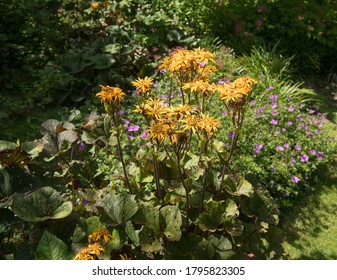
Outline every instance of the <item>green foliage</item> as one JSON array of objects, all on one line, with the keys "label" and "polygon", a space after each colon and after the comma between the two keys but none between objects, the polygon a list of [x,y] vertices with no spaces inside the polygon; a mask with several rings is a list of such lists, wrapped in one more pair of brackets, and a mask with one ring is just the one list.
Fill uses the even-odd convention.
[{"label": "green foliage", "polygon": [[328,72],[336,70],[336,20],[336,7],[335,2],[330,0],[318,1],[298,1],[288,0],[284,1],[264,0],[247,0],[233,1],[205,0],[201,1],[187,0],[182,3],[182,12],[178,14],[182,21],[194,27],[194,31],[207,37],[221,38],[222,42],[234,48],[236,52],[241,53],[250,52],[252,45],[267,45],[271,48],[278,44],[278,50],[283,50],[288,57],[294,57],[297,72],[305,72],[320,71],[324,70]]}]

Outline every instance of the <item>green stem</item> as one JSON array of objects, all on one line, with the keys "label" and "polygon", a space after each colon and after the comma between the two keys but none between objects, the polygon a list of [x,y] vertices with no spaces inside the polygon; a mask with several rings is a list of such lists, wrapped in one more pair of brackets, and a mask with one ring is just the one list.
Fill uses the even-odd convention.
[{"label": "green stem", "polygon": [[179,152],[176,152],[177,162],[178,166],[178,170],[180,178],[180,179],[185,190],[186,196],[186,228],[186,232],[188,235],[189,223],[189,192],[187,187],[185,183],[181,168],[180,161],[180,159]]},{"label": "green stem", "polygon": [[125,178],[125,182],[130,193],[131,194],[132,194],[132,190],[131,187],[127,173],[124,160],[123,153],[121,146],[120,139],[120,135],[118,127],[118,117],[117,112],[115,109],[113,112],[113,119],[114,125],[116,129],[117,135],[116,134],[117,142],[118,153],[122,164],[123,172]]}]

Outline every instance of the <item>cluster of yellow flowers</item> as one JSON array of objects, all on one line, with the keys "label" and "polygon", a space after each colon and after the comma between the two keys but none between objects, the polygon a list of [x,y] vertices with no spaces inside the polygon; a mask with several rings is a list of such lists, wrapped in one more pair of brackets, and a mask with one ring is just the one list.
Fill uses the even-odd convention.
[{"label": "cluster of yellow flowers", "polygon": [[161,65],[160,64],[159,70],[165,70],[169,71],[172,75],[176,75],[176,74],[182,78],[182,76],[187,76],[191,80],[197,77],[200,79],[207,79],[209,75],[216,71],[216,67],[212,65],[208,65],[209,61],[214,62],[214,54],[203,49],[200,48],[193,50],[180,49],[176,51],[170,56],[166,57]]},{"label": "cluster of yellow flowers", "polygon": [[101,91],[95,95],[98,97],[100,97],[101,101],[101,103],[110,104],[119,104],[124,98],[125,94],[121,89],[117,87],[113,87],[100,85],[101,89]]},{"label": "cluster of yellow flowers", "polygon": [[183,136],[186,132],[190,131],[195,134],[199,131],[204,131],[211,135],[217,132],[220,125],[220,121],[202,113],[196,108],[189,105],[189,104],[174,106],[169,106],[160,99],[155,98],[147,100],[140,105],[137,105],[134,111],[144,115],[149,125],[148,129],[149,139],[153,140],[156,139],[161,143],[166,140],[168,140],[175,145],[179,140],[179,136]]},{"label": "cluster of yellow flowers", "polygon": [[112,236],[105,228],[101,228],[92,234],[88,236],[88,243],[89,243],[87,247],[81,249],[74,258],[74,260],[95,260],[101,253],[106,251],[102,245],[104,245],[110,241],[112,240]]},{"label": "cluster of yellow flowers", "polygon": [[254,87],[258,82],[248,76],[244,76],[235,80],[234,82],[230,84],[226,84],[218,86],[216,89],[219,92],[221,100],[223,100],[227,102],[235,101],[239,101],[245,99],[252,91]]},{"label": "cluster of yellow flowers", "polygon": [[[210,75],[218,69],[213,65],[209,65],[209,61],[214,63],[214,54],[199,48],[194,50],[179,49],[165,59],[159,67],[160,70],[166,69],[171,75],[176,77],[183,91],[187,90],[195,96],[198,108],[193,107],[190,103],[190,94],[188,97],[188,103],[175,106],[168,106],[165,101],[157,98],[150,98],[149,94],[153,83],[153,78],[149,77],[139,78],[132,82],[143,101],[134,111],[139,113],[144,116],[147,122],[150,141],[156,139],[161,143],[168,140],[175,145],[179,140],[179,136],[185,135],[189,131],[196,133],[199,131],[203,131],[210,135],[212,135],[217,132],[221,122],[217,119],[204,114],[204,107],[199,105],[198,96],[201,96],[203,101],[218,92],[221,100],[233,107],[244,104],[246,100],[251,93],[257,81],[247,76],[236,79],[233,83],[220,85],[209,82]],[[114,105],[118,105],[123,99],[125,94],[120,88],[107,86],[101,86],[102,90],[95,95],[100,97],[102,103]]]}]

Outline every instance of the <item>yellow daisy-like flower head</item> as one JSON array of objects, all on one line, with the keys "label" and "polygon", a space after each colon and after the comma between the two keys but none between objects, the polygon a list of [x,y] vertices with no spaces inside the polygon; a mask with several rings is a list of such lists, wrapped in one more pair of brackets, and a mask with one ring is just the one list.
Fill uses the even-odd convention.
[{"label": "yellow daisy-like flower head", "polygon": [[82,249],[79,253],[78,252],[74,258],[74,260],[94,260],[95,258],[94,256],[90,254],[87,248],[82,248]]},{"label": "yellow daisy-like flower head", "polygon": [[183,89],[188,89],[193,93],[200,93],[202,96],[207,97],[208,97],[213,94],[213,91],[211,85],[207,82],[209,81],[197,80],[195,81],[194,81],[187,83],[184,84]]},{"label": "yellow daisy-like flower head", "polygon": [[149,116],[153,118],[154,119],[160,119],[162,115],[164,115],[171,112],[171,109],[166,106],[164,100],[163,100],[155,98],[154,99],[150,99],[147,101],[146,102],[144,106],[144,114]]},{"label": "yellow daisy-like flower head", "polygon": [[180,121],[182,124],[181,128],[183,131],[190,130],[194,133],[195,133],[201,128],[200,125],[200,118],[198,114],[189,114],[191,115],[187,115],[182,119]]},{"label": "yellow daisy-like flower head", "polygon": [[202,130],[206,131],[208,134],[212,135],[217,132],[219,127],[220,127],[220,121],[217,119],[211,117],[207,115],[201,114],[200,122],[200,126]]},{"label": "yellow daisy-like flower head", "polygon": [[102,253],[100,252],[105,252],[105,250],[100,244],[96,243],[92,244],[89,244],[87,248],[89,254],[93,255],[98,256]]},{"label": "yellow daisy-like flower head", "polygon": [[136,87],[136,88],[140,95],[141,94],[145,93],[151,90],[151,86],[153,81],[153,78],[151,77],[146,77],[143,79],[139,78],[136,80],[132,82],[132,85]]},{"label": "yellow daisy-like flower head", "polygon": [[148,131],[149,139],[152,140],[157,140],[161,143],[166,139],[168,130],[170,129],[170,126],[167,124],[160,123],[156,122],[152,122],[151,126],[149,127],[147,131]]},{"label": "yellow daisy-like flower head", "polygon": [[120,103],[120,101],[124,99],[125,94],[121,89],[117,87],[113,87],[100,85],[101,89],[101,92],[97,93],[96,96],[101,98],[101,103],[107,103],[105,104],[114,103]]},{"label": "yellow daisy-like flower head", "polygon": [[111,234],[109,233],[107,229],[103,228],[102,228],[89,235],[88,239],[89,241],[94,243],[100,241],[102,239],[104,243],[107,243],[113,239]]}]

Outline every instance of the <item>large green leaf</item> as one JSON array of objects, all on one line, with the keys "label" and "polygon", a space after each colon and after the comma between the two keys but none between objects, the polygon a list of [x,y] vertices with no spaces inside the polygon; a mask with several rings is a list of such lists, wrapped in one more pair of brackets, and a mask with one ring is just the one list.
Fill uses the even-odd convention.
[{"label": "large green leaf", "polygon": [[160,234],[159,210],[159,206],[155,206],[147,205],[146,206],[142,206],[137,213],[133,218],[133,220],[135,223],[144,225],[148,228],[152,230],[156,235]]},{"label": "large green leaf", "polygon": [[225,237],[221,235],[213,234],[208,237],[208,241],[212,244],[215,250],[215,259],[224,260],[228,259],[233,255],[232,246],[231,242]]},{"label": "large green leaf", "polygon": [[73,207],[71,202],[66,200],[61,194],[51,187],[44,187],[40,188],[33,192],[16,196],[13,202],[12,209],[15,214],[22,219],[26,221],[32,222],[36,222],[43,221],[50,219],[60,219],[65,217],[69,215],[72,211]]},{"label": "large green leaf", "polygon": [[67,246],[63,241],[47,231],[45,231],[37,247],[35,254],[36,259],[41,260],[66,260],[71,258],[70,254]]},{"label": "large green leaf", "polygon": [[223,229],[222,223],[223,219],[223,214],[226,213],[226,207],[227,207],[223,202],[225,201],[217,201],[209,200],[205,205],[205,211],[199,215],[199,226],[202,231],[206,231],[215,232],[216,230],[220,230]]},{"label": "large green leaf", "polygon": [[137,203],[135,200],[135,196],[124,193],[120,194],[114,194],[114,193],[107,196],[103,199],[103,208],[106,213],[111,220],[111,224],[115,226],[119,225],[128,220],[137,213],[138,207]]},{"label": "large green leaf", "polygon": [[178,207],[170,205],[168,205],[160,209],[160,222],[162,229],[163,234],[167,237],[168,240],[175,241],[179,240],[181,237],[181,231],[182,219],[180,211]]}]

